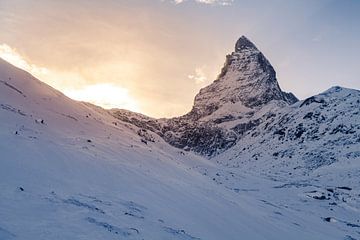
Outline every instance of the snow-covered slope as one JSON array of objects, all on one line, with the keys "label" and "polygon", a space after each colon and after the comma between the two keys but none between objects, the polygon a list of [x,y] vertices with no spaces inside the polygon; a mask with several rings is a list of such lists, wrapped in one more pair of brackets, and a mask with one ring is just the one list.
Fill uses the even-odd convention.
[{"label": "snow-covered slope", "polygon": [[293,94],[283,92],[277,82],[274,69],[259,50],[246,37],[241,37],[235,45],[235,51],[228,56],[223,69],[217,80],[200,91],[195,98],[193,109],[186,115],[170,119],[155,119],[121,110],[114,110],[110,112],[117,118],[153,132],[175,147],[210,157],[211,162],[224,166],[216,172],[198,167],[197,169],[218,184],[237,193],[246,194],[264,202],[278,211],[280,218],[284,216],[282,211],[291,209],[298,212],[299,216],[315,216],[320,221],[324,221],[335,229],[344,232],[344,239],[355,239],[360,237],[360,173],[360,94],[358,90],[334,87],[322,93],[299,102]]},{"label": "snow-covered slope", "polygon": [[265,203],[237,193],[216,183],[201,171],[218,172],[219,166],[193,154],[183,152],[170,146],[155,134],[141,130],[133,125],[119,121],[100,108],[71,100],[28,74],[0,60],[0,190],[0,239],[237,239],[241,238],[264,239],[294,238],[305,239],[322,239],[330,233],[335,240],[342,235],[314,217],[297,217],[291,210],[287,218],[301,225],[308,225],[309,229],[303,229],[293,223],[274,218],[274,213]]},{"label": "snow-covered slope", "polygon": [[234,164],[243,168],[252,165],[257,169],[256,165],[261,165],[265,174],[273,173],[278,174],[282,173],[291,174],[305,175],[311,170],[315,170],[321,167],[340,161],[359,159],[360,155],[360,91],[338,87],[334,87],[322,93],[309,98],[290,106],[285,107],[265,114],[260,120],[261,124],[247,133],[233,148],[222,154],[219,158],[228,160]]},{"label": "snow-covered slope", "polygon": [[[266,200],[274,206],[281,206],[299,211],[303,214],[316,215],[321,218],[331,226],[347,233],[345,239],[359,239],[360,235],[360,136],[360,91],[338,87],[333,87],[318,95],[309,98],[290,106],[270,111],[259,119],[260,124],[246,133],[236,145],[211,160],[230,168],[234,172],[241,172],[268,179],[275,184],[264,189],[264,185],[256,184],[256,180],[248,183],[249,188],[257,190],[248,193],[256,198],[263,197],[265,191],[272,197]],[[227,174],[219,176],[215,179],[234,191],[239,191],[238,182],[227,180]]]}]

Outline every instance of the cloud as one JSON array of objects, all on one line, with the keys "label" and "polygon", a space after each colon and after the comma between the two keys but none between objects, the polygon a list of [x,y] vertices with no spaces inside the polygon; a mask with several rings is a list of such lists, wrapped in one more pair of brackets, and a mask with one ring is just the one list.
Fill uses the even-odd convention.
[{"label": "cloud", "polygon": [[45,67],[33,64],[22,55],[14,48],[4,43],[0,45],[0,58],[1,58],[15,66],[24,70],[30,73],[37,78],[55,88],[63,92],[68,83],[76,83],[81,84],[85,82],[85,81],[79,74],[70,72],[60,71],[56,71],[53,69],[49,69]]},{"label": "cloud", "polygon": [[17,51],[17,50],[13,48],[6,44],[0,44],[0,58],[1,58],[14,65],[19,68],[23,69],[31,73],[36,76],[48,74],[49,70],[43,67],[39,67],[33,64],[28,63]]},{"label": "cloud", "polygon": [[101,106],[107,109],[116,108],[122,108],[137,112],[140,110],[136,100],[131,97],[129,93],[128,89],[117,86],[110,83],[98,83],[100,84],[88,85],[83,87],[79,89],[71,89],[64,91],[66,95],[76,100],[90,102],[96,105]]},{"label": "cloud", "polygon": [[56,89],[61,91],[69,97],[76,100],[89,102],[108,109],[113,108],[122,108],[137,112],[141,111],[140,110],[138,103],[130,94],[128,89],[110,83],[92,84],[88,84],[84,77],[76,73],[71,72],[59,71],[38,66],[30,63],[15,49],[6,44],[0,44],[0,57],[11,64],[28,72]]},{"label": "cloud", "polygon": [[[199,3],[213,5],[220,5],[225,6],[230,5],[232,4],[234,0],[191,0],[196,2]],[[187,1],[190,1],[188,0],[171,0],[175,3],[178,4],[183,3]]]},{"label": "cloud", "polygon": [[203,70],[204,69],[199,67],[195,69],[195,74],[188,75],[188,78],[194,80],[196,84],[204,84],[206,82],[207,78]]}]

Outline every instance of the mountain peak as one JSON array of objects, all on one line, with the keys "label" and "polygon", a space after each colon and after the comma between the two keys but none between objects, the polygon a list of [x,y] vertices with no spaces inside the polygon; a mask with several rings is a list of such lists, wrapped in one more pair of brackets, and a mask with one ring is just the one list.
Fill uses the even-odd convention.
[{"label": "mountain peak", "polygon": [[235,45],[235,52],[239,52],[244,49],[251,49],[258,50],[254,44],[246,37],[243,34],[237,41]]},{"label": "mountain peak", "polygon": [[[218,78],[210,85],[204,88],[196,95],[193,108],[188,115],[198,118],[210,115],[222,107],[237,104],[237,106],[243,106],[247,108],[260,108],[265,105],[274,100],[283,102],[290,105],[298,100],[293,94],[282,91],[276,79],[276,73],[274,69],[266,58],[248,38],[241,36],[237,41],[235,45],[235,52],[227,55],[225,63]],[[231,112],[226,113],[231,114]]]}]

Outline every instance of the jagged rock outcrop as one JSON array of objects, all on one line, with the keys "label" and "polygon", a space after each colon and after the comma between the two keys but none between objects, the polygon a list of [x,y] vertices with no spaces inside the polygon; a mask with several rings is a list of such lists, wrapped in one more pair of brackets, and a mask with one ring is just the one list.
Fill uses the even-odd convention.
[{"label": "jagged rock outcrop", "polygon": [[[190,150],[210,157],[214,156],[235,145],[238,140],[248,131],[259,125],[262,121],[263,115],[272,109],[289,105],[295,103],[297,99],[293,94],[282,91],[277,81],[275,71],[269,62],[253,43],[243,35],[236,43],[234,52],[227,56],[224,66],[216,80],[211,84],[203,89],[196,95],[193,108],[189,113],[183,116],[170,119],[154,119],[141,115],[122,110],[112,110],[112,114],[119,119],[133,124],[137,126],[154,132],[161,136],[170,144],[176,147],[186,150]],[[264,107],[269,110],[262,111]]]}]

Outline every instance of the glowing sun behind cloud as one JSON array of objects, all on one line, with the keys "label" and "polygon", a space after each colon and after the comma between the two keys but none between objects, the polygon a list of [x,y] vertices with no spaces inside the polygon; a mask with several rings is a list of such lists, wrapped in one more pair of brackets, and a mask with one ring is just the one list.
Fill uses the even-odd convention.
[{"label": "glowing sun behind cloud", "polygon": [[104,83],[106,84],[98,84],[85,86],[84,88],[67,90],[64,93],[71,98],[76,100],[90,102],[96,105],[101,106],[108,109],[115,108],[123,108],[128,109],[132,111],[139,112],[139,107],[135,100],[130,97],[127,89],[116,86],[112,84]]},{"label": "glowing sun behind cloud", "polygon": [[90,85],[84,84],[75,88],[74,86],[69,86],[62,81],[62,78],[67,78],[67,80],[73,80],[73,82],[86,82],[82,77],[75,74],[53,71],[44,67],[40,67],[30,63],[20,54],[13,48],[5,44],[0,44],[0,57],[17,67],[29,72],[36,77],[55,88],[61,91],[69,97],[75,100],[89,102],[107,109],[116,108],[122,108],[137,112],[141,111],[137,102],[137,101],[130,96],[128,89],[109,83],[94,84]]}]

